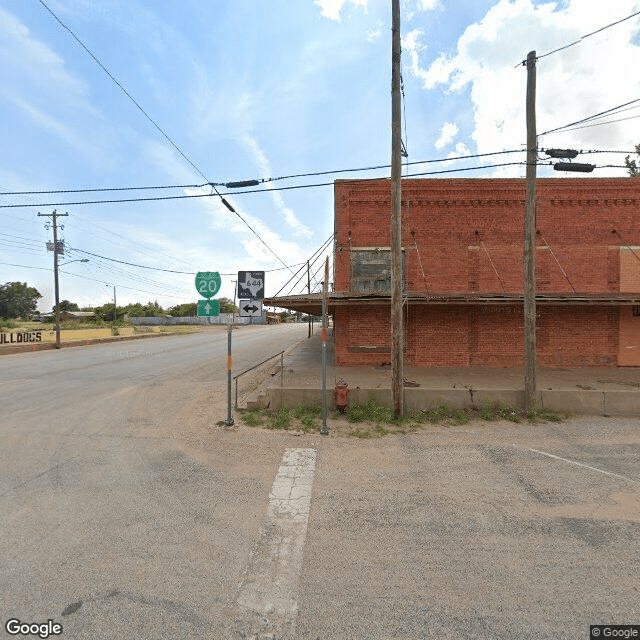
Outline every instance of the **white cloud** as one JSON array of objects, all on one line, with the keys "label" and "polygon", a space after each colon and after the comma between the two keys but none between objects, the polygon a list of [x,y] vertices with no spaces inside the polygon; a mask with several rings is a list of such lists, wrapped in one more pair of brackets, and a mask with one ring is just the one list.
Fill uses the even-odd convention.
[{"label": "white cloud", "polygon": [[[638,9],[637,0],[617,0],[613,15],[611,5],[593,0],[570,0],[564,4],[550,3],[535,5],[533,0],[499,0],[478,23],[469,25],[460,37],[453,55],[441,54],[425,65],[426,49],[420,42],[422,32],[416,29],[405,36],[404,47],[410,57],[412,74],[421,80],[425,89],[433,90],[441,84],[452,100],[468,88],[474,115],[473,139],[479,152],[494,151],[501,148],[520,148],[526,140],[525,114],[526,68],[518,65],[532,49],[540,55],[580,39],[584,35],[627,15]],[[640,47],[634,43],[638,23],[637,19],[627,21],[584,40],[579,45],[537,60],[537,129],[542,132],[599,112],[637,97],[640,90],[640,79],[627,71],[640,67]],[[613,125],[584,129],[560,135],[551,135],[541,141],[541,146],[568,146],[572,148],[627,149],[639,139],[634,126],[627,121]],[[620,175],[620,170],[613,170],[613,175]],[[622,158],[617,156],[617,164],[621,164]]]},{"label": "white cloud", "polygon": [[368,31],[367,34],[367,41],[371,43],[375,42],[381,37],[383,25],[381,21],[377,21],[376,28]]},{"label": "white cloud", "polygon": [[417,6],[418,10],[424,11],[428,11],[433,10],[439,6],[439,0],[417,0]]},{"label": "white cloud", "polygon": [[460,128],[454,123],[445,122],[442,127],[440,132],[440,136],[434,144],[436,149],[441,149],[450,144],[458,133]]},{"label": "white cloud", "polygon": [[447,157],[452,158],[461,156],[470,155],[471,153],[468,147],[463,143],[461,142],[456,144],[455,151],[450,152]]},{"label": "white cloud", "polygon": [[422,81],[424,87],[428,89],[433,88],[434,84],[447,82],[451,73],[451,63],[444,55],[440,57],[426,70],[421,64],[421,54],[428,48],[420,42],[423,35],[423,31],[419,29],[414,29],[405,35],[402,41],[402,50],[409,55],[411,73]]},{"label": "white cloud", "polygon": [[[270,191],[273,201],[277,208],[284,218],[285,223],[289,226],[295,235],[301,236],[309,238],[313,235],[311,230],[299,221],[294,212],[286,205],[280,192],[273,191],[274,187],[272,183],[267,182],[263,186]],[[261,175],[266,176],[271,176],[273,172],[269,161],[266,155],[259,145],[256,139],[248,135],[243,138],[244,142],[250,150],[260,170]]]},{"label": "white cloud", "polygon": [[314,4],[321,8],[321,14],[327,18],[336,21],[340,21],[340,15],[343,8],[346,4],[351,4],[357,7],[367,8],[368,0],[314,0]]}]

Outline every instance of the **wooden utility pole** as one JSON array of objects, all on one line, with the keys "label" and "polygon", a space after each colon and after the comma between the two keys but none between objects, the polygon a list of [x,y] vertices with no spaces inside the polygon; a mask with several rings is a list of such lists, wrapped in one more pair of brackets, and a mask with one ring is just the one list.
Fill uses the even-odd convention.
[{"label": "wooden utility pole", "polygon": [[392,122],[391,195],[392,207],[390,236],[391,268],[391,321],[392,343],[392,408],[394,418],[403,417],[403,302],[402,298],[403,280],[402,268],[401,181],[402,158],[400,72],[401,51],[400,36],[400,0],[392,0]]},{"label": "wooden utility pole", "polygon": [[[307,261],[307,281],[308,295],[310,298],[310,264],[308,259]],[[310,313],[308,315],[308,338],[311,338],[312,317]]]},{"label": "wooden utility pole", "polygon": [[59,262],[58,258],[59,252],[59,247],[57,237],[57,217],[68,217],[68,213],[62,214],[58,214],[55,209],[51,214],[44,214],[38,213],[37,215],[41,217],[48,217],[52,219],[53,235],[54,270],[55,309],[56,326],[55,327],[56,336],[55,345],[56,350],[61,348],[60,325],[59,292],[59,279],[58,272]]},{"label": "wooden utility pole", "polygon": [[526,191],[524,225],[524,381],[525,409],[529,411],[537,408],[537,369],[536,336],[535,240],[536,236],[536,207],[537,141],[535,99],[536,89],[536,51],[530,51],[526,59],[527,73],[526,112],[527,142]]},{"label": "wooden utility pole", "polygon": [[322,425],[320,431],[321,435],[328,435],[329,432],[327,422],[327,344],[328,322],[327,316],[328,310],[328,292],[329,270],[329,258],[327,257],[325,263],[324,280],[322,294]]}]

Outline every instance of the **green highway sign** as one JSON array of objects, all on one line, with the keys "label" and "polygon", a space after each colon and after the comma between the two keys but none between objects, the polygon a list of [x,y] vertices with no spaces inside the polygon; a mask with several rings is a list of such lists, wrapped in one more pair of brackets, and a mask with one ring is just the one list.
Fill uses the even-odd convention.
[{"label": "green highway sign", "polygon": [[219,315],[220,311],[220,306],[218,300],[198,300],[197,307],[197,316],[202,317],[215,317]]},{"label": "green highway sign", "polygon": [[219,272],[197,272],[195,279],[195,285],[198,292],[205,298],[212,298],[219,291],[221,284],[221,278]]}]

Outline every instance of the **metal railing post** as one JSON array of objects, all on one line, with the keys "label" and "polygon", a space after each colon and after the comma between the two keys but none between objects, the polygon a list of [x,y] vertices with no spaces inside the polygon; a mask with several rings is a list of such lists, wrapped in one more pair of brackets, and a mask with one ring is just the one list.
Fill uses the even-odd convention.
[{"label": "metal railing post", "polygon": [[261,362],[249,368],[233,377],[233,380],[235,380],[236,386],[236,399],[235,404],[237,410],[237,390],[238,378],[277,357],[280,356],[281,360],[281,390],[283,385],[283,380],[282,376],[283,372],[283,357],[284,351],[282,351],[273,355]]}]

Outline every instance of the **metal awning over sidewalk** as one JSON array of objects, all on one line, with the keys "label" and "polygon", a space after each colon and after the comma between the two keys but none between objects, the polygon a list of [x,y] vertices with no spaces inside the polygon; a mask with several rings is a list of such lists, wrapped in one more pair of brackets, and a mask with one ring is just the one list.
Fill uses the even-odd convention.
[{"label": "metal awning over sidewalk", "polygon": [[[408,292],[404,295],[407,305],[507,305],[518,306],[523,305],[523,295],[518,293],[475,294],[471,293],[414,293]],[[541,305],[588,305],[629,306],[640,305],[640,293],[636,294],[605,293],[601,294],[552,292],[536,295],[536,302]],[[265,306],[272,306],[320,316],[322,294],[316,293],[299,295],[265,298],[263,302]],[[390,305],[390,296],[353,292],[329,292],[328,306],[330,314],[337,306]]]}]

